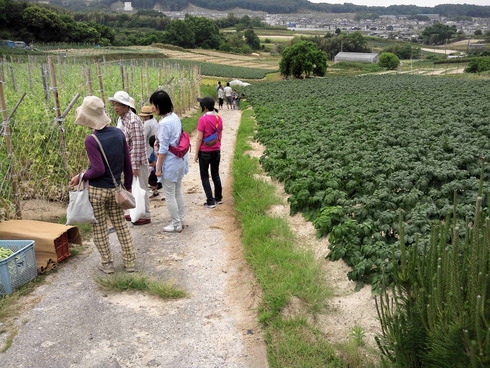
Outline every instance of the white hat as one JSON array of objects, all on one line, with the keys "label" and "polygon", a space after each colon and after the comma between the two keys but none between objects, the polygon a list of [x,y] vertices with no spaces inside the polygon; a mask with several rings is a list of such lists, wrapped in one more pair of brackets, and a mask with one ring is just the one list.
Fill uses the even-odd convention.
[{"label": "white hat", "polygon": [[100,130],[109,124],[112,120],[106,114],[103,101],[98,97],[92,96],[85,97],[81,106],[76,109],[75,114],[75,124],[88,127],[93,129]]},{"label": "white hat", "polygon": [[135,108],[134,104],[134,100],[130,97],[128,93],[124,91],[119,91],[114,94],[114,97],[109,97],[108,100],[110,101],[114,101],[130,107],[134,109]]}]

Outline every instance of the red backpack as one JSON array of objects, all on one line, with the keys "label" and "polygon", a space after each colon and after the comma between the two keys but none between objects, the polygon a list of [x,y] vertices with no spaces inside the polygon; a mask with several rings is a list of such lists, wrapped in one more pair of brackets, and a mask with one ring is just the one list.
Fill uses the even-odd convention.
[{"label": "red backpack", "polygon": [[184,158],[185,154],[190,150],[190,137],[188,133],[182,130],[178,146],[175,147],[171,146],[169,147],[169,151],[175,155],[175,156],[180,158]]}]

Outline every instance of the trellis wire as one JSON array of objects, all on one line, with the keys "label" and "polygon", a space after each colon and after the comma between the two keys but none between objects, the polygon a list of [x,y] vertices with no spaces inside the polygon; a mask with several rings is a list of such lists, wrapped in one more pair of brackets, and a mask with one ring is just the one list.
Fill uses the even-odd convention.
[{"label": "trellis wire", "polygon": [[[20,61],[8,63],[4,57],[0,70],[10,69],[11,78],[7,81],[3,73],[0,79],[0,86],[5,88],[6,102],[2,109],[3,120],[0,141],[0,220],[17,217],[21,218],[21,201],[39,199],[55,201],[66,201],[68,197],[68,178],[75,173],[85,170],[88,164],[83,143],[85,136],[89,133],[85,127],[73,125],[74,115],[70,110],[76,102],[76,97],[68,104],[69,99],[77,92],[84,96],[91,93],[99,94],[106,101],[106,90],[109,86],[109,95],[120,89],[121,84],[131,92],[138,108],[148,102],[150,93],[162,88],[162,84],[172,97],[176,112],[180,114],[194,106],[199,92],[200,70],[197,66],[185,70],[174,63],[131,61],[131,65],[121,61],[88,64],[84,66],[85,72],[80,74],[81,63],[65,58],[30,57],[27,63]],[[27,91],[27,97],[17,113],[12,119],[8,119],[7,111],[18,98],[19,93],[14,90],[12,82],[15,77],[17,91]],[[97,73],[99,89],[93,89],[91,73]],[[57,77],[62,74],[64,83],[57,84]],[[107,107],[109,115],[115,118],[113,110]],[[10,144],[11,154],[7,153],[7,144]],[[115,67],[121,71],[118,77]],[[84,87],[88,87],[89,91],[84,92]],[[62,106],[67,106],[62,114]]]}]

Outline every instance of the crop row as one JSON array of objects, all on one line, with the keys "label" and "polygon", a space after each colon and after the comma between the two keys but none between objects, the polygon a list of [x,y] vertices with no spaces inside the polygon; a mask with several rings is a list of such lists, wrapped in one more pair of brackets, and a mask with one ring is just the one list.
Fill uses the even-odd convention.
[{"label": "crop row", "polygon": [[[400,210],[405,224],[408,244],[412,244],[417,240],[425,244],[429,236],[431,220],[441,221],[453,209],[455,192],[457,199],[457,213],[462,222],[473,214],[479,185],[482,157],[490,157],[490,134],[488,82],[451,80],[434,77],[400,76],[370,76],[275,82],[248,87],[247,96],[254,107],[259,125],[257,138],[267,147],[261,161],[265,169],[273,176],[284,182],[293,213],[301,211],[314,224],[320,235],[329,235],[330,249],[329,258],[336,260],[342,258],[353,268],[348,277],[361,283],[370,282],[375,288],[390,281],[390,272],[399,255],[398,233]],[[488,170],[484,170],[484,194],[488,187]]]},{"label": "crop row", "polygon": [[[275,72],[273,70],[256,68],[252,68],[237,66],[233,66],[210,63],[204,62],[184,60],[178,60],[179,64],[188,66],[195,65],[200,66],[201,70],[201,74],[208,76],[223,77],[227,78],[250,79],[262,79],[269,73]],[[173,61],[177,62],[176,60],[168,59],[169,61]],[[237,60],[237,64],[241,62]]]},{"label": "crop row", "polygon": [[[24,92],[28,93],[9,123],[10,137],[13,154],[7,158],[7,136],[3,135],[0,141],[0,198],[0,217],[4,216],[16,196],[21,199],[44,198],[52,200],[61,200],[66,198],[68,188],[66,184],[70,175],[86,167],[87,161],[83,143],[84,136],[89,133],[87,129],[73,124],[75,108],[81,104],[84,96],[90,94],[87,70],[91,69],[92,93],[100,97],[102,93],[96,66],[64,61],[55,65],[57,80],[57,88],[54,87],[46,66],[36,62],[24,63],[5,63],[0,66],[3,70],[4,80],[3,86],[7,103],[7,112],[10,113],[16,103]],[[118,63],[110,63],[102,64],[100,70],[106,99],[124,87],[134,98],[138,107],[147,102],[150,94],[158,88],[165,88],[172,97],[176,111],[180,112],[194,105],[199,82],[197,70],[171,63],[152,62],[129,62],[124,64],[125,72],[124,85],[122,78],[122,66]],[[58,92],[61,113],[78,92],[81,96],[67,116],[65,121],[59,122],[55,120],[54,101],[55,92]],[[13,193],[12,178],[21,178],[18,193]],[[108,112],[115,125],[116,117],[110,106]],[[63,155],[68,162],[68,169],[64,164]]]}]

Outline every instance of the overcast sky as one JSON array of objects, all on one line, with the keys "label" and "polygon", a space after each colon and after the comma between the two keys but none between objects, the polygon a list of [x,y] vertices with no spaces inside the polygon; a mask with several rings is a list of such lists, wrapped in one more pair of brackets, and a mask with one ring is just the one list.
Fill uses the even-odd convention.
[{"label": "overcast sky", "polygon": [[479,5],[490,6],[490,0],[424,0],[347,0],[343,1],[337,0],[328,1],[324,0],[309,0],[310,2],[317,3],[336,3],[334,4],[352,3],[357,5],[376,6],[382,6],[386,7],[390,5],[412,5],[432,7],[436,5],[443,4],[470,4]]}]

